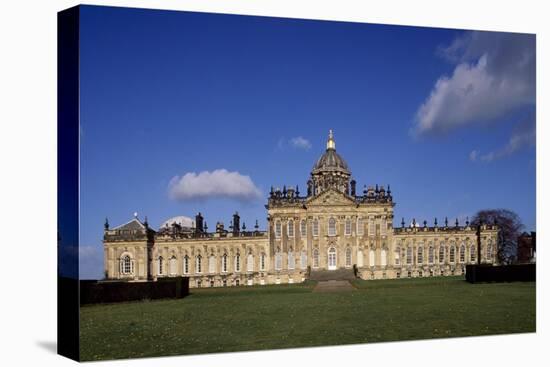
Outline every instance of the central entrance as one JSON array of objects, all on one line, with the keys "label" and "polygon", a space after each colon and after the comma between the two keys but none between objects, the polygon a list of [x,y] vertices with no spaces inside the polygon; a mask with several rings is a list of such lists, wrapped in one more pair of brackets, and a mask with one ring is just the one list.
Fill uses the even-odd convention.
[{"label": "central entrance", "polygon": [[336,263],[337,265],[336,256],[336,250],[334,247],[330,247],[328,253],[328,270],[336,270],[337,268]]}]

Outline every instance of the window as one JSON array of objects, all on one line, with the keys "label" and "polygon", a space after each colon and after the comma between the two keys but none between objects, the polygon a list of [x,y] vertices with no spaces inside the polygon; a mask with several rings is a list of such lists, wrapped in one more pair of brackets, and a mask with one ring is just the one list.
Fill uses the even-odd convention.
[{"label": "window", "polygon": [[300,234],[303,238],[307,236],[307,224],[306,220],[301,220],[300,225]]},{"label": "window", "polygon": [[375,223],[373,219],[370,219],[369,223],[368,234],[370,236],[374,236],[375,234]]},{"label": "window", "polygon": [[331,236],[335,236],[336,234],[336,220],[333,218],[329,218],[328,225],[328,235]]},{"label": "window", "polygon": [[397,247],[395,250],[395,265],[400,265],[400,253],[401,251],[400,247]]},{"label": "window", "polygon": [[280,238],[281,236],[282,229],[280,221],[276,221],[275,226],[275,236],[276,238]]},{"label": "window", "polygon": [[189,256],[186,255],[184,258],[183,265],[183,273],[185,274],[189,274]]},{"label": "window", "polygon": [[252,272],[254,269],[254,257],[251,252],[250,254],[249,252],[247,259],[247,270],[248,272]]},{"label": "window", "polygon": [[407,276],[409,278],[413,277],[412,276],[412,272],[410,271],[408,271]]},{"label": "window", "polygon": [[306,269],[307,267],[307,254],[305,248],[301,253],[301,267],[302,269]]},{"label": "window", "polygon": [[407,247],[406,256],[406,263],[407,265],[411,265],[412,263],[412,255],[413,255],[412,251],[412,247],[408,246],[410,247]]},{"label": "window", "polygon": [[240,285],[240,280],[238,279],[235,280],[235,285],[238,286]]},{"label": "window", "polygon": [[431,268],[429,271],[429,276],[432,277],[434,276],[434,272]]},{"label": "window", "polygon": [[[202,257],[203,256],[199,255],[196,257],[196,261],[195,268],[196,273],[202,273]],[[199,285],[200,287],[200,282]]]},{"label": "window", "polygon": [[419,277],[423,277],[423,273],[420,269],[420,271],[418,271],[418,275]]},{"label": "window", "polygon": [[216,271],[216,259],[214,255],[212,254],[209,258],[209,273],[215,273]]},{"label": "window", "polygon": [[313,266],[314,268],[318,268],[319,266],[319,251],[318,249],[314,249],[313,252]]},{"label": "window", "polygon": [[215,285],[215,284],[214,280],[210,280],[210,287],[214,287]]},{"label": "window", "polygon": [[476,258],[476,250],[474,245],[471,245],[470,248],[470,260],[472,263],[475,262]]},{"label": "window", "polygon": [[265,271],[265,260],[266,256],[263,252],[260,256],[260,270]]},{"label": "window", "polygon": [[121,273],[124,274],[132,274],[133,272],[133,262],[130,257],[131,256],[127,255],[123,257],[121,261]]},{"label": "window", "polygon": [[380,223],[380,234],[382,235],[386,235],[387,224],[385,219],[382,219]]},{"label": "window", "polygon": [[288,237],[294,237],[294,222],[293,220],[289,220],[287,224],[287,227]]},{"label": "window", "polygon": [[449,255],[449,261],[450,263],[454,263],[455,261],[455,247],[453,244],[450,248]]},{"label": "window", "polygon": [[236,272],[240,272],[241,271],[240,262],[240,255],[238,252],[237,255],[235,257],[235,270]]},{"label": "window", "polygon": [[352,265],[352,252],[351,248],[348,247],[346,250],[345,257],[345,264],[347,267],[351,267]]},{"label": "window", "polygon": [[358,218],[357,221],[357,235],[363,235],[364,233],[364,222],[362,218]]},{"label": "window", "polygon": [[434,262],[434,250],[433,246],[430,246],[429,249],[428,258],[428,262],[429,264],[433,264]]},{"label": "window", "polygon": [[357,254],[357,266],[359,267],[363,267],[364,258],[363,257],[363,251],[360,249],[358,249]]},{"label": "window", "polygon": [[445,262],[445,246],[442,244],[440,244],[439,251],[439,263],[442,264]]},{"label": "window", "polygon": [[399,279],[401,275],[401,273],[399,272],[396,273],[396,278],[398,278]]},{"label": "window", "polygon": [[316,218],[313,222],[312,234],[315,238],[316,237],[319,235],[319,223],[317,219]]},{"label": "window", "polygon": [[369,264],[371,267],[375,266],[375,252],[372,248],[369,252]]},{"label": "window", "polygon": [[294,269],[295,265],[294,253],[293,253],[291,249],[288,254],[287,261],[288,259],[288,269]]},{"label": "window", "polygon": [[351,235],[351,219],[346,219],[345,224],[345,235]]},{"label": "window", "polygon": [[281,270],[282,266],[282,255],[279,249],[275,255],[275,270]]},{"label": "window", "polygon": [[228,268],[228,258],[227,254],[224,254],[222,257],[222,272],[227,272]]},{"label": "window", "polygon": [[160,256],[158,258],[158,273],[159,275],[163,275],[164,269],[163,258],[164,257]]},{"label": "window", "polygon": [[170,260],[170,266],[169,264],[170,270],[170,275],[176,275],[177,271],[177,260],[175,256],[172,256]]},{"label": "window", "polygon": [[381,252],[381,263],[380,261],[381,266],[386,266],[387,264],[387,251],[386,249],[382,249]]},{"label": "window", "polygon": [[492,241],[490,240],[488,240],[487,245],[487,260],[488,262],[492,262],[493,254],[493,248]]},{"label": "window", "polygon": [[460,248],[459,255],[460,264],[465,262],[465,246],[463,243]]},{"label": "window", "polygon": [[225,279],[223,279],[222,283],[223,287],[226,287],[227,285],[227,280]]},{"label": "window", "polygon": [[417,264],[422,265],[423,261],[423,247],[418,247],[417,254]]},{"label": "window", "polygon": [[199,279],[197,279],[196,284],[197,288],[200,288],[202,283],[203,282]]}]

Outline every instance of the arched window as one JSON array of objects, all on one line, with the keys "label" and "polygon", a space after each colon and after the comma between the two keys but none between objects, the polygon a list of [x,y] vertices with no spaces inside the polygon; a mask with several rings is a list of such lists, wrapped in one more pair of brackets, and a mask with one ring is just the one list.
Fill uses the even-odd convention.
[{"label": "arched window", "polygon": [[307,235],[307,224],[306,220],[301,220],[300,225],[300,234],[302,238],[305,238]]},{"label": "arched window", "polygon": [[227,254],[224,253],[222,257],[222,272],[227,272],[228,270],[228,258]]},{"label": "arched window", "polygon": [[249,253],[247,259],[247,271],[250,272],[254,271],[254,257],[252,253]]},{"label": "arched window", "polygon": [[371,267],[375,266],[375,251],[372,249],[370,249],[369,254],[369,264]]},{"label": "arched window", "polygon": [[159,255],[157,265],[158,263],[157,272],[158,270],[158,275],[163,275],[164,271],[163,257]]},{"label": "arched window", "polygon": [[417,251],[417,264],[422,265],[423,263],[423,248],[424,247],[420,246]]},{"label": "arched window", "polygon": [[185,274],[189,274],[189,256],[185,255],[183,263],[183,273]]},{"label": "arched window", "polygon": [[439,249],[439,264],[444,264],[445,260],[445,247],[443,243],[441,243]]},{"label": "arched window", "polygon": [[276,221],[275,226],[275,236],[276,238],[280,238],[281,236],[282,229],[280,221]]},{"label": "arched window", "polygon": [[352,265],[352,250],[349,246],[346,250],[345,255],[345,266],[347,267],[351,267]]},{"label": "arched window", "polygon": [[240,272],[241,271],[240,262],[240,255],[238,252],[235,257],[235,270],[236,272]]},{"label": "arched window", "polygon": [[345,235],[351,235],[352,230],[351,229],[351,219],[347,218],[345,222]]},{"label": "arched window", "polygon": [[260,256],[260,269],[261,271],[265,271],[266,269],[265,265],[266,263],[266,257],[265,253],[262,253]]},{"label": "arched window", "polygon": [[307,254],[305,249],[303,249],[301,253],[301,267],[302,269],[306,269],[307,267]]},{"label": "arched window", "polygon": [[209,273],[215,273],[216,271],[216,259],[214,255],[212,253],[209,258],[209,263],[208,265]]},{"label": "arched window", "polygon": [[282,255],[280,251],[281,250],[277,250],[276,254],[275,255],[275,270],[281,270],[282,266]]},{"label": "arched window", "polygon": [[395,264],[396,265],[400,265],[400,257],[401,251],[400,247],[396,247],[394,256]]},{"label": "arched window", "polygon": [[120,262],[121,264],[121,273],[126,275],[129,274],[133,274],[133,262],[130,256],[128,255],[124,255],[126,256],[123,256]]},{"label": "arched window", "polygon": [[357,235],[363,235],[364,233],[364,222],[362,218],[358,218],[357,221]]},{"label": "arched window", "polygon": [[471,245],[470,248],[470,260],[473,264],[476,260],[476,249],[474,245]]},{"label": "arched window", "polygon": [[328,235],[331,236],[335,236],[336,234],[336,220],[333,218],[329,218],[328,225]]},{"label": "arched window", "polygon": [[433,264],[434,262],[434,250],[433,246],[430,245],[429,248],[428,258],[428,262],[429,264]]},{"label": "arched window", "polygon": [[293,220],[289,220],[287,224],[287,227],[288,237],[294,237],[294,222]]},{"label": "arched window", "polygon": [[176,275],[177,273],[177,260],[175,256],[172,256],[170,259],[170,275]]},{"label": "arched window", "polygon": [[455,246],[453,245],[451,245],[449,253],[449,261],[450,263],[454,263],[455,261]]},{"label": "arched window", "polygon": [[202,273],[202,256],[200,254],[196,257],[195,272],[198,273]]},{"label": "arched window", "polygon": [[465,246],[463,243],[460,247],[459,255],[459,259],[460,263],[464,263],[465,261]]},{"label": "arched window", "polygon": [[315,238],[316,237],[319,235],[319,224],[318,219],[314,219],[312,229],[312,234]]},{"label": "arched window", "polygon": [[364,263],[363,252],[361,249],[358,249],[357,254],[357,266],[359,267],[363,267]]},{"label": "arched window", "polygon": [[387,251],[385,248],[381,250],[381,262],[380,260],[381,266],[387,266]]},{"label": "arched window", "polygon": [[412,251],[412,247],[408,246],[406,252],[406,263],[407,265],[411,265],[412,263],[413,252]]},{"label": "arched window", "polygon": [[288,253],[288,258],[287,256],[288,264],[288,269],[294,269],[295,265],[294,252],[293,254],[292,248]]},{"label": "arched window", "polygon": [[487,245],[487,252],[486,250],[487,256],[487,260],[488,262],[492,262],[493,256],[493,245],[491,240],[488,240]]},{"label": "arched window", "polygon": [[319,266],[319,251],[316,247],[313,251],[313,268],[318,268]]}]

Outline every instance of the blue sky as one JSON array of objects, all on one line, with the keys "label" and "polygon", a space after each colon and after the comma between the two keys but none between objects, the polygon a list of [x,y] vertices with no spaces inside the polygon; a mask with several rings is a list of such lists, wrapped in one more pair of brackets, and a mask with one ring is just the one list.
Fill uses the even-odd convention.
[{"label": "blue sky", "polygon": [[337,150],[348,163],[359,186],[390,183],[396,204],[394,226],[416,217],[417,221],[470,216],[482,208],[508,208],[518,213],[529,231],[535,229],[535,125],[534,36],[526,35],[350,23],[84,6],[81,13],[81,171],[80,276],[86,278],[102,277],[103,270],[101,238],[105,216],[113,226],[128,221],[136,211],[155,228],[171,216],[203,213],[211,230],[218,220],[228,225],[232,213],[237,210],[250,228],[257,218],[262,229],[266,226],[265,202],[270,186],[299,185],[302,193],[314,162],[323,153],[329,128],[334,130]]}]

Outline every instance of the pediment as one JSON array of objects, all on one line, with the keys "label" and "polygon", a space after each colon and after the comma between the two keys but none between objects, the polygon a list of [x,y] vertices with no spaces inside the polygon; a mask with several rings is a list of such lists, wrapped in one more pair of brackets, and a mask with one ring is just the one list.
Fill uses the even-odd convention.
[{"label": "pediment", "polygon": [[306,205],[311,206],[323,206],[346,205],[355,205],[355,201],[350,197],[334,189],[330,189],[310,198],[306,201]]}]

